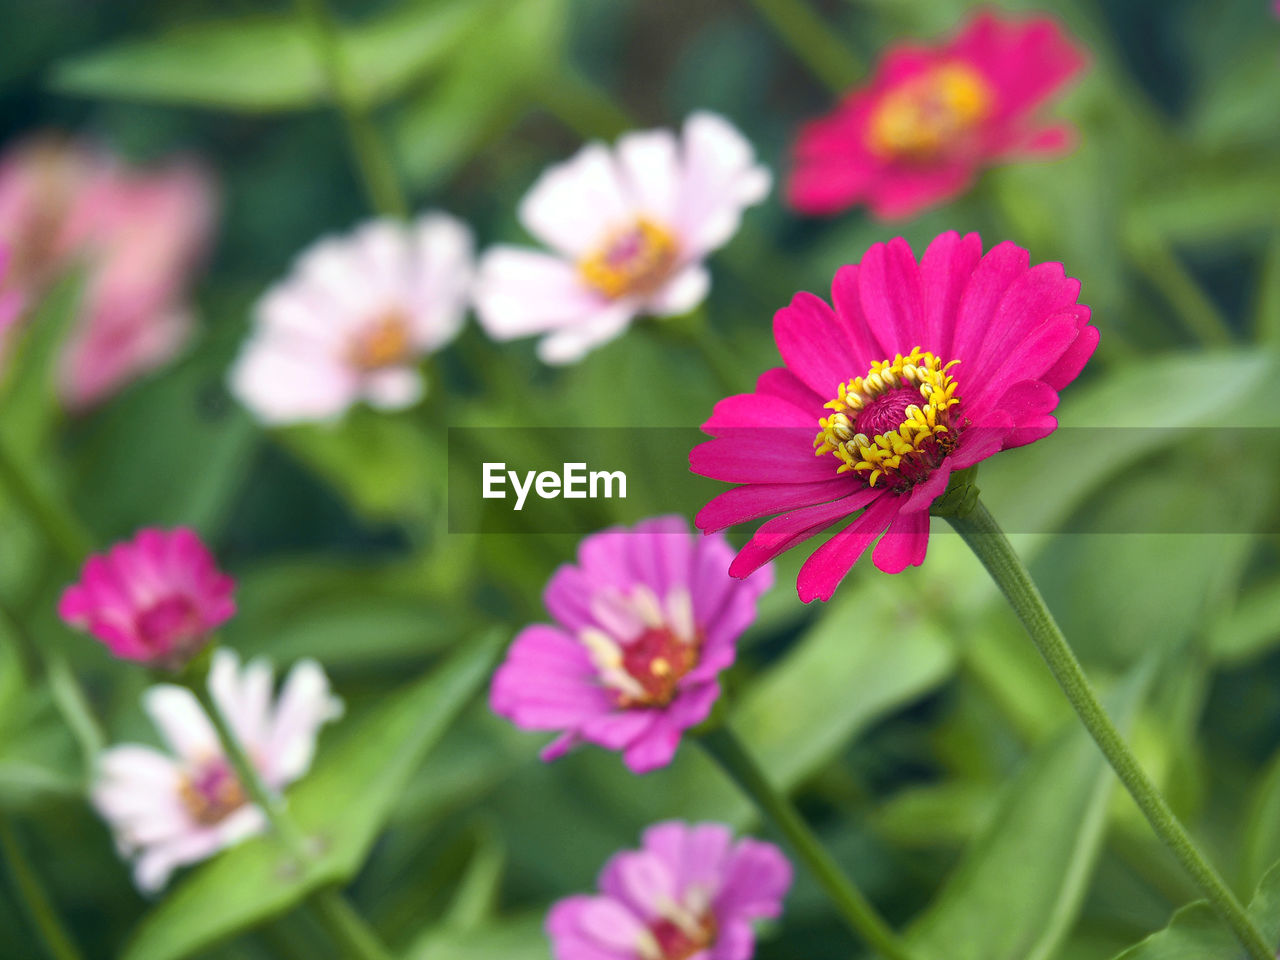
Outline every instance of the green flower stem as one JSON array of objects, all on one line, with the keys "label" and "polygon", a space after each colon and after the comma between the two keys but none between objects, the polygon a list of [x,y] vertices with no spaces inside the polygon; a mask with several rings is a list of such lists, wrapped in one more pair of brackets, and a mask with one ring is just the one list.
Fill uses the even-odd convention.
[{"label": "green flower stem", "polygon": [[[18,466],[6,444],[0,441],[0,484],[37,527],[57,555],[61,565],[74,570],[90,552],[91,539],[68,510],[30,481],[25,471]],[[56,706],[80,744],[88,774],[92,776],[97,757],[105,743],[105,736],[86,695],[62,651],[55,643],[27,643],[42,662]],[[6,605],[0,604],[0,620],[20,637],[28,636],[20,618]]]},{"label": "green flower stem", "polygon": [[[214,727],[226,757],[249,799],[262,810],[275,837],[301,871],[313,865],[314,857],[306,836],[288,814],[280,798],[266,787],[229,723],[220,710],[208,687],[206,670],[195,670],[195,676],[186,677],[188,687],[197,698]],[[313,893],[308,901],[316,916],[344,955],[359,960],[389,960],[390,954],[370,927],[336,889],[325,889]]]},{"label": "green flower stem", "polygon": [[847,924],[859,938],[888,960],[914,960],[913,954],[829,854],[788,798],[774,787],[730,727],[722,724],[702,734],[700,741],[711,756],[777,827],[835,904]]},{"label": "green flower stem", "polygon": [[370,114],[364,97],[358,88],[344,52],[338,27],[324,0],[297,0],[297,8],[311,29],[315,48],[320,58],[334,104],[343,119],[350,149],[372,205],[382,215],[405,219],[409,214],[409,207],[398,178],[392,158]]},{"label": "green flower stem", "polygon": [[1179,316],[1187,330],[1205,346],[1218,347],[1230,345],[1235,339],[1232,329],[1221,311],[1187,268],[1166,239],[1158,231],[1136,221],[1128,227],[1124,239],[1129,258],[1165,296],[1170,306]]},{"label": "green flower stem", "polygon": [[0,848],[28,917],[39,933],[47,954],[54,960],[82,960],[82,955],[69,935],[38,877],[24,853],[7,815],[0,811]]},{"label": "green flower stem", "polygon": [[751,0],[778,35],[816,78],[836,94],[843,94],[861,74],[863,68],[855,55],[840,41],[834,28],[825,22],[802,0]]},{"label": "green flower stem", "polygon": [[1249,917],[1238,899],[1202,854],[1157,787],[1144,772],[1096,696],[1082,668],[1020,558],[986,507],[976,497],[971,511],[946,517],[987,569],[1025,627],[1079,717],[1162,842],[1172,852],[1254,960],[1274,960],[1276,952]]}]

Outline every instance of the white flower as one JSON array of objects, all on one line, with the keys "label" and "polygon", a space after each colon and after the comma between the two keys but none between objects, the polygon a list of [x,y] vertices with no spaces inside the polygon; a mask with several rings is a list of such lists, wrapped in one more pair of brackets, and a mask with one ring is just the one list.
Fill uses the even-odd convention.
[{"label": "white flower", "polygon": [[299,257],[289,277],[266,293],[255,306],[254,329],[230,375],[231,391],[264,423],[272,425],[335,419],[360,399],[382,409],[402,408],[418,402],[425,388],[416,363],[454,338],[462,326],[472,276],[473,242],[467,226],[443,213],[428,213],[409,225],[390,220],[372,220],[347,237],[322,239]]},{"label": "white flower", "polygon": [[[142,702],[173,754],[138,744],[119,745],[103,752],[91,798],[96,809],[111,825],[121,856],[135,861],[135,883],[145,893],[162,889],[174,868],[202,860],[265,828],[263,811],[249,802],[220,747],[213,725],[189,689],[161,683],[147,690]],[[274,670],[260,658],[241,668],[237,654],[224,648],[215,651],[209,678],[209,690],[251,758],[267,788],[279,792],[309,770],[320,726],[342,715],[342,702],[331,694],[328,679],[317,662],[306,660],[295,665],[287,676],[278,700],[273,703]]]},{"label": "white flower", "polygon": [[538,353],[546,363],[573,363],[593,348],[619,335],[636,315],[670,316],[688,312],[704,299],[711,281],[702,259],[732,238],[745,208],[762,200],[771,186],[769,170],[755,163],[752,146],[727,120],[703,111],[687,118],[680,138],[667,130],[628,133],[611,149],[600,143],[589,144],[568,161],[546,170],[523,200],[518,214],[524,227],[555,253],[505,246],[494,247],[481,259],[474,298],[479,320],[491,337],[503,340],[544,333]]}]

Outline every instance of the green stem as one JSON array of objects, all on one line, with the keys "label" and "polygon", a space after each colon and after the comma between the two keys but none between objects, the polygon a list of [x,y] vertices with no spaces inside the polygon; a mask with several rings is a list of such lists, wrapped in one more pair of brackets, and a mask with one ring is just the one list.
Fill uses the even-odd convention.
[{"label": "green stem", "polygon": [[24,470],[17,463],[7,444],[0,440],[0,486],[6,488],[17,504],[38,527],[63,560],[73,568],[78,566],[90,552],[91,539],[70,514],[31,481]]},{"label": "green stem", "polygon": [[597,139],[612,140],[638,126],[638,121],[609,95],[573,69],[565,68],[556,73],[546,82],[540,85],[537,96],[543,107],[567,127],[585,140]]},{"label": "green stem", "polygon": [[1152,827],[1241,942],[1253,960],[1275,960],[1275,950],[1247,915],[1243,906],[1196,845],[1159,790],[1142,769],[1095,694],[1083,670],[1027,570],[998,524],[980,501],[976,501],[971,512],[946,517],[994,579],[1030,635],[1077,714]]},{"label": "green stem", "polygon": [[1171,307],[1180,317],[1184,325],[1202,344],[1210,346],[1223,346],[1231,344],[1235,338],[1230,326],[1220,310],[1179,258],[1166,239],[1155,230],[1139,222],[1130,225],[1125,238],[1130,259],[1162,293]]},{"label": "green stem", "polygon": [[0,811],[0,847],[28,916],[38,931],[47,953],[54,960],[82,960],[82,955],[72,940],[24,852],[7,816]]},{"label": "green stem", "polygon": [[704,733],[700,741],[710,755],[755,803],[785,837],[837,907],[849,927],[870,946],[888,960],[913,960],[912,953],[828,853],[788,798],[774,787],[729,726],[721,725]]},{"label": "green stem", "polygon": [[[214,727],[226,757],[249,799],[262,810],[274,835],[299,869],[304,870],[313,865],[313,855],[306,837],[285,810],[281,798],[267,788],[209,690],[206,676],[191,677],[188,687],[197,698]],[[345,955],[358,960],[389,960],[390,954],[367,924],[336,890],[324,889],[312,894],[308,900],[317,918]]]},{"label": "green stem", "polygon": [[834,28],[825,22],[802,0],[751,0],[780,37],[815,77],[836,94],[843,94],[852,84],[863,70],[855,55],[840,41]]},{"label": "green stem", "polygon": [[[90,538],[68,511],[31,482],[26,474],[16,463],[6,445],[0,442],[0,483],[36,525],[57,554],[63,566],[74,570],[90,552]],[[93,712],[88,698],[59,647],[51,643],[28,643],[42,661],[55,704],[80,744],[88,773],[92,776],[97,757],[105,743],[105,735]],[[0,604],[0,617],[10,629],[20,636],[26,636],[25,627],[18,616],[4,604]]]},{"label": "green stem", "polygon": [[313,32],[313,42],[320,59],[334,104],[343,119],[350,150],[372,205],[382,215],[403,219],[409,216],[409,207],[398,178],[392,158],[369,112],[366,101],[347,62],[339,29],[324,0],[297,0],[297,8]]}]

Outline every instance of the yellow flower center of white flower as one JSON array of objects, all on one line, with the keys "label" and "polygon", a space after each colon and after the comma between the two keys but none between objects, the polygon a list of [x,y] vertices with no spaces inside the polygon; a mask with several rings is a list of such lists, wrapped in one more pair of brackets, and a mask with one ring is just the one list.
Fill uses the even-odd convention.
[{"label": "yellow flower center of white flower", "polygon": [[939,66],[907,81],[883,95],[870,117],[868,139],[871,149],[882,156],[914,160],[927,160],[946,152],[990,114],[994,99],[994,91],[982,75],[967,65],[955,63]]},{"label": "yellow flower center of white flower", "polygon": [[364,372],[371,372],[408,363],[412,358],[412,346],[409,320],[403,311],[393,308],[373,319],[353,338],[348,350],[348,359],[353,366]]},{"label": "yellow flower center of white flower", "polygon": [[248,802],[246,795],[230,765],[223,758],[215,758],[184,776],[179,788],[180,797],[184,806],[194,821],[203,826],[215,826]]},{"label": "yellow flower center of white flower", "polygon": [[954,447],[958,437],[953,410],[960,402],[956,382],[947,372],[958,360],[943,363],[941,359],[917,346],[909,354],[874,363],[867,374],[839,385],[837,397],[824,405],[834,413],[819,420],[820,430],[814,441],[816,455],[831,453],[841,461],[836,473],[855,472],[872,486],[883,485],[893,489],[905,489],[923,480]]},{"label": "yellow flower center of white flower", "polygon": [[598,249],[579,260],[578,269],[585,282],[609,299],[654,293],[670,276],[678,259],[678,244],[670,232],[651,220],[641,217],[632,224],[610,233]]}]

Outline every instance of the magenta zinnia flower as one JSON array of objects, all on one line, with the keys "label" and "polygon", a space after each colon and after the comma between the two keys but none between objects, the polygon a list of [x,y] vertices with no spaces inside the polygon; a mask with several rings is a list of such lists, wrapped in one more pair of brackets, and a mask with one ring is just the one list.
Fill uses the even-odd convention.
[{"label": "magenta zinnia flower", "polygon": [[554,905],[546,924],[556,960],[750,960],[756,947],[752,921],[780,916],[782,902],[792,882],[792,867],[776,846],[749,838],[735,842],[727,825],[668,822],[652,826],[644,833],[642,850],[617,853],[606,865],[599,879],[600,895],[570,897]]},{"label": "magenta zinnia flower", "polygon": [[908,43],[889,50],[869,84],[851,91],[833,112],[806,125],[798,136],[788,191],[791,204],[802,213],[833,214],[863,202],[881,219],[905,218],[966,190],[982,167],[1011,159],[1055,155],[1066,149],[1074,135],[1070,125],[1049,123],[1040,118],[1037,110],[1085,67],[1086,57],[1052,18],[1043,17],[1021,20],[983,12],[951,41],[933,48]]},{"label": "magenta zinnia flower", "polygon": [[877,568],[891,573],[923,562],[928,540],[930,508],[953,474],[1005,449],[1038,440],[1056,429],[1057,392],[1077,376],[1099,341],[1088,307],[1078,303],[1079,284],[1055,262],[1031,266],[1028,251],[1006,241],[983,255],[979,235],[950,232],[935,238],[918,264],[905,239],[874,245],[859,264],[842,266],[834,277],[831,306],[811,293],[801,292],[774,317],[775,338],[786,366],[763,373],[754,392],[722,399],[702,429],[715,438],[696,447],[689,458],[694,473],[743,485],[716,497],[697,515],[697,526],[707,532],[772,514],[783,514],[763,524],[733,562],[730,573],[741,578],[784,551],[861,511],[854,521],[820,547],[803,565],[797,582],[801,600],[827,599],[864,550],[887,529],[872,555]]},{"label": "magenta zinnia flower", "polygon": [[755,619],[757,598],[772,585],[772,571],[765,567],[743,582],[730,578],[726,572],[734,552],[723,537],[694,537],[681,517],[662,517],[641,522],[631,529],[614,528],[589,536],[580,543],[577,565],[563,565],[549,582],[543,599],[556,624],[534,624],[520,632],[492,681],[491,708],[523,729],[564,731],[543,753],[544,760],[556,759],[582,740],[624,752],[624,761],[634,772],[643,773],[670,763],[684,730],[705,721],[720,692],[717,676],[735,660],[737,638]]},{"label": "magenta zinnia flower", "polygon": [[60,617],[71,626],[87,631],[107,645],[115,656],[166,669],[179,669],[203,647],[214,630],[234,614],[234,581],[218,569],[212,555],[192,529],[181,528],[169,531],[152,528],[140,531],[132,541],[117,544],[104,554],[91,556],[85,563],[80,581],[64,590],[58,609]]}]

